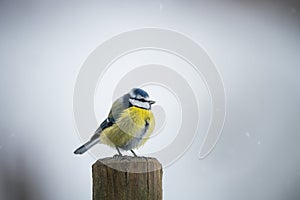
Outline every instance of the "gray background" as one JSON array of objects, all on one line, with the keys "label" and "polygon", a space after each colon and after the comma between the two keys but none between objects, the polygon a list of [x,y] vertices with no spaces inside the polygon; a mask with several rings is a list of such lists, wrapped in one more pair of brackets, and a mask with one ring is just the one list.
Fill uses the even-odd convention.
[{"label": "gray background", "polygon": [[121,32],[144,27],[156,27],[167,28],[184,33],[203,46],[216,65],[224,81],[227,97],[227,118],[221,139],[212,153],[204,160],[198,160],[198,152],[202,141],[198,138],[182,158],[164,171],[164,199],[176,199],[237,200],[242,199],[295,200],[300,199],[300,182],[299,123],[300,111],[299,107],[300,37],[300,4],[290,1],[125,1],[102,2],[98,1],[19,1],[0,1],[0,54],[0,90],[1,94],[0,117],[0,199],[50,199],[91,199],[91,173],[90,166],[95,160],[88,154],[79,158],[71,153],[81,142],[76,132],[72,107],[73,90],[80,67],[91,51],[104,41]]}]

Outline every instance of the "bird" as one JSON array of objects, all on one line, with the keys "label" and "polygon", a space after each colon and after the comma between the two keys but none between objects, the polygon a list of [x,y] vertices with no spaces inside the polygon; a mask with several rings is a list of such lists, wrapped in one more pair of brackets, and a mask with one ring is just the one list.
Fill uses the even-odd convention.
[{"label": "bird", "polygon": [[107,118],[103,121],[90,139],[90,140],[75,150],[73,154],[82,154],[97,144],[105,144],[116,149],[119,155],[122,156],[120,149],[127,151],[131,151],[136,158],[137,156],[133,149],[139,148],[140,146],[144,145],[151,135],[155,127],[155,120],[153,112],[151,110],[152,105],[157,102],[150,100],[148,93],[144,90],[140,88],[133,88],[127,93],[115,100],[111,108]]}]

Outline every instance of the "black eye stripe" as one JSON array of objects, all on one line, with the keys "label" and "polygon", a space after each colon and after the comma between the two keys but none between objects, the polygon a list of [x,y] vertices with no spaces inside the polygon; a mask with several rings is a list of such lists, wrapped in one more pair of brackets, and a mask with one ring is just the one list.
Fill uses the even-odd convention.
[{"label": "black eye stripe", "polygon": [[143,102],[148,102],[148,101],[144,99],[132,98],[131,99]]}]

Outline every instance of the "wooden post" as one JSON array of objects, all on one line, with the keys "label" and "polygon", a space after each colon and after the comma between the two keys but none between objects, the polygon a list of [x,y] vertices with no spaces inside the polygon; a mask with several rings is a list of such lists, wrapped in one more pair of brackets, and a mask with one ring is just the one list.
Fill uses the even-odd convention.
[{"label": "wooden post", "polygon": [[162,167],[158,160],[154,158],[146,157],[113,156],[113,157],[101,159],[95,162],[92,167],[93,181],[93,200],[162,200]]}]

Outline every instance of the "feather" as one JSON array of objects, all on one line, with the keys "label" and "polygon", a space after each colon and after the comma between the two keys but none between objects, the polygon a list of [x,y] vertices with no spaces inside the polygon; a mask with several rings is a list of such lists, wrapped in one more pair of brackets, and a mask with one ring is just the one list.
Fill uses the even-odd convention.
[{"label": "feather", "polygon": [[82,154],[86,152],[86,151],[98,143],[99,143],[100,139],[99,137],[97,138],[96,138],[87,142],[74,151],[74,154]]}]

